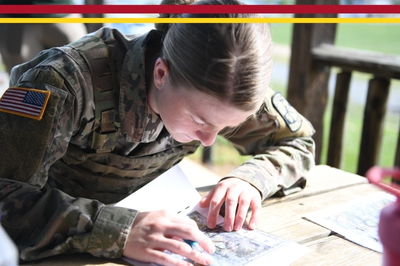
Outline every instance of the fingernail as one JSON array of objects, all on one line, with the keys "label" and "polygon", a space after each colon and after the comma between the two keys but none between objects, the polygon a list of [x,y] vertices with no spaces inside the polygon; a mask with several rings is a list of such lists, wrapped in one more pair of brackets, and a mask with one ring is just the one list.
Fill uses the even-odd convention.
[{"label": "fingernail", "polygon": [[232,231],[232,227],[231,226],[227,226],[225,230],[229,232]]},{"label": "fingernail", "polygon": [[206,263],[207,265],[211,265],[213,261],[213,258],[211,256],[207,256],[206,259]]},{"label": "fingernail", "polygon": [[212,246],[209,250],[210,252],[208,253],[213,254],[215,251],[215,246]]},{"label": "fingernail", "polygon": [[253,221],[250,225],[251,230],[252,229],[255,229],[256,227],[255,221],[254,223]]}]

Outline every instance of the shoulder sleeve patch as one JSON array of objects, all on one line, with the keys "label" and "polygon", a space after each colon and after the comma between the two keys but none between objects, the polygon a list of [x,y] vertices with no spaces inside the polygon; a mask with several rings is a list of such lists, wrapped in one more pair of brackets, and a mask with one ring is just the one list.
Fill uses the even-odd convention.
[{"label": "shoulder sleeve patch", "polygon": [[6,90],[0,100],[0,112],[3,112],[26,117],[32,119],[41,120],[50,96],[50,92],[41,90],[27,88],[13,87]]},{"label": "shoulder sleeve patch", "polygon": [[302,119],[298,112],[289,103],[283,96],[281,93],[278,92],[273,95],[272,99],[272,103],[275,108],[284,120],[287,125],[292,132],[294,132],[298,131],[301,127],[302,123]]}]

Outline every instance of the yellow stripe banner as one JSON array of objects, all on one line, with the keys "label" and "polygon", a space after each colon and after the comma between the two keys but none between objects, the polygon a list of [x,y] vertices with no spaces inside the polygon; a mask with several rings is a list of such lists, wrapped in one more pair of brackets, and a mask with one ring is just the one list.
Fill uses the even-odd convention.
[{"label": "yellow stripe banner", "polygon": [[390,18],[114,18],[109,18],[104,18],[0,18],[0,23],[400,23],[400,17]]}]

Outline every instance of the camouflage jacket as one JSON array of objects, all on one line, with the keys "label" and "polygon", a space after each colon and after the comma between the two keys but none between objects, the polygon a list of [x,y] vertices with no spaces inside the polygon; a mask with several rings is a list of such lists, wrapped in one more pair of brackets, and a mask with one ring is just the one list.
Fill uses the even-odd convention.
[{"label": "camouflage jacket", "polygon": [[[152,31],[142,36],[123,35],[114,29],[104,28],[70,45],[43,51],[34,59],[13,69],[10,82],[10,87],[27,88],[23,91],[49,92],[42,120],[13,114],[0,108],[0,207],[3,226],[18,246],[21,260],[33,260],[58,254],[88,252],[95,256],[114,258],[120,257],[137,212],[131,209],[119,208],[106,204],[118,201],[144,185],[177,163],[186,155],[194,152],[201,145],[198,141],[179,143],[172,138],[157,115],[147,105],[145,70],[145,56],[162,42],[159,32]],[[227,136],[241,154],[249,154],[255,156],[227,176],[248,181],[259,190],[263,199],[275,194],[282,195],[305,187],[304,175],[314,163],[314,143],[311,137],[314,131],[310,123],[293,109],[281,95],[269,89],[268,95],[258,112],[236,129],[226,129],[219,133]]]}]

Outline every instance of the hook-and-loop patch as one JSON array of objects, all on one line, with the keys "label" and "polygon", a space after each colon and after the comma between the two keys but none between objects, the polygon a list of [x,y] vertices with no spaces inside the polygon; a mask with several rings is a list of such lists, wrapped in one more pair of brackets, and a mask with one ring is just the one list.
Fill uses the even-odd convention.
[{"label": "hook-and-loop patch", "polygon": [[28,88],[12,87],[7,89],[3,95],[0,100],[0,111],[3,112],[26,117],[38,120],[42,119],[43,115],[51,93],[48,91],[46,91]]},{"label": "hook-and-loop patch", "polygon": [[284,120],[287,125],[292,132],[294,132],[298,131],[301,127],[302,123],[302,119],[301,117],[295,108],[290,105],[288,101],[284,98],[282,94],[278,92],[274,94],[272,98],[272,102],[274,106]]}]

